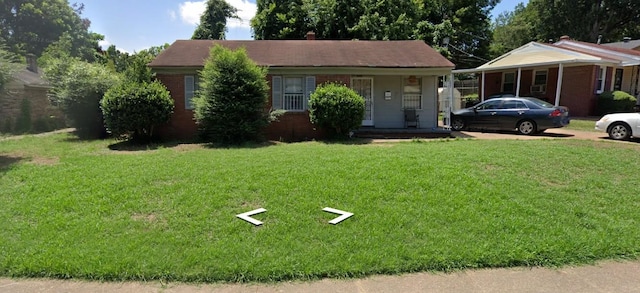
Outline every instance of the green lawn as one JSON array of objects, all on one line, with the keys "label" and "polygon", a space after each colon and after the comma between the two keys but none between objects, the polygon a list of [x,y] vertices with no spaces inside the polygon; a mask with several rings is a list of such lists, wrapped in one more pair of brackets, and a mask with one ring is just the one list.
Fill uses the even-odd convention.
[{"label": "green lawn", "polygon": [[[578,264],[603,259],[637,258],[640,253],[640,197],[637,173],[640,168],[640,145],[576,140],[537,140],[515,141],[459,140],[374,144],[327,144],[318,142],[212,149],[194,145],[176,145],[147,150],[109,150],[110,141],[78,141],[68,134],[0,141],[0,275],[114,280],[221,281],[274,281],[328,277],[346,277],[431,270],[445,271],[464,268]],[[325,206],[356,213],[338,226],[326,223],[336,216],[322,211]],[[268,211],[254,217],[265,222],[258,228],[234,216],[261,207]]]},{"label": "green lawn", "polygon": [[596,132],[595,128],[595,124],[597,120],[597,118],[581,118],[575,119],[571,118],[570,125],[565,127],[567,129],[583,131],[591,131]]}]

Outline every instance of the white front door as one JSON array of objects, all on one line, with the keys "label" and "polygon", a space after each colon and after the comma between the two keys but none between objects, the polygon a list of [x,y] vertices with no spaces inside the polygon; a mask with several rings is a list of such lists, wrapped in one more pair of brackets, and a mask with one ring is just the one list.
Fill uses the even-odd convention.
[{"label": "white front door", "polygon": [[374,126],[373,115],[373,101],[374,103],[373,94],[373,78],[365,77],[358,77],[356,78],[352,78],[351,83],[351,88],[361,96],[364,98],[365,104],[365,112],[362,123],[363,126]]}]

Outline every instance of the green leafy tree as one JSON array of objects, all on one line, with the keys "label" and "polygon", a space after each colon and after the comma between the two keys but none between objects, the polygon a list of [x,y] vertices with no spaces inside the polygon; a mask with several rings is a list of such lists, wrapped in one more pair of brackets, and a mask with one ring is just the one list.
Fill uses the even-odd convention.
[{"label": "green leafy tree", "polygon": [[257,11],[255,17],[251,20],[251,24],[254,34],[254,38],[258,40],[281,39],[303,39],[308,31],[311,30],[307,21],[307,13],[304,7],[303,0],[257,0]]},{"label": "green leafy tree", "polygon": [[212,49],[203,69],[200,73],[200,89],[194,99],[195,108],[194,113],[202,138],[209,142],[228,144],[236,144],[259,139],[262,131],[269,124],[269,114],[266,109],[268,101],[268,85],[265,79],[267,69],[257,66],[253,61],[249,59],[244,48],[233,51],[217,45]]},{"label": "green leafy tree", "polygon": [[10,82],[16,72],[19,71],[22,66],[19,62],[19,58],[14,54],[4,49],[4,47],[0,44],[0,95],[4,94],[3,93],[7,83]]},{"label": "green leafy tree", "polygon": [[309,113],[311,122],[321,127],[325,127],[340,136],[345,136],[351,131],[360,127],[365,113],[365,103],[364,98],[359,95],[353,90],[344,85],[330,83],[318,87],[311,95],[309,103]]},{"label": "green leafy tree", "polygon": [[497,57],[507,52],[517,48],[527,43],[536,39],[534,28],[534,23],[536,22],[537,14],[532,9],[528,9],[521,3],[516,6],[515,11],[510,11],[504,12],[497,16],[493,24],[493,41],[490,46],[491,58]]},{"label": "green leafy tree", "polygon": [[98,41],[104,39],[101,35],[89,32],[90,20],[81,18],[81,14],[84,8],[83,4],[70,6],[66,0],[2,0],[0,4],[0,38],[4,40],[11,51],[20,55],[31,53],[38,56],[51,44],[59,41],[63,34],[67,33],[67,37],[71,39],[72,47],[68,54],[90,61],[94,60],[96,51],[98,47]]},{"label": "green leafy tree", "polygon": [[206,4],[206,9],[200,19],[200,23],[194,32],[192,39],[209,39],[216,40],[225,38],[226,24],[228,18],[238,18],[237,13],[237,9],[225,1],[223,0],[208,0]]},{"label": "green leafy tree", "polygon": [[104,65],[84,62],[73,58],[57,59],[51,61],[44,71],[45,77],[53,87],[51,91],[53,102],[59,106],[70,121],[71,125],[76,128],[76,132],[80,138],[96,138],[104,136],[107,132],[104,128],[102,112],[99,104],[104,95],[107,90],[119,82],[119,76]]},{"label": "green leafy tree", "polygon": [[140,83],[149,83],[153,81],[155,76],[151,69],[146,65],[150,62],[165,49],[170,45],[165,43],[164,45],[158,46],[154,46],[136,53],[132,54],[118,50],[115,45],[111,45],[99,58],[99,62],[119,73],[123,73],[125,79],[129,81],[134,81]]},{"label": "green leafy tree", "polygon": [[115,137],[121,139],[131,139],[135,141],[147,142],[153,137],[155,127],[169,121],[174,108],[173,100],[170,96],[169,91],[160,82],[156,81],[151,83],[125,82],[113,87],[107,91],[100,103],[101,108],[107,130]]}]

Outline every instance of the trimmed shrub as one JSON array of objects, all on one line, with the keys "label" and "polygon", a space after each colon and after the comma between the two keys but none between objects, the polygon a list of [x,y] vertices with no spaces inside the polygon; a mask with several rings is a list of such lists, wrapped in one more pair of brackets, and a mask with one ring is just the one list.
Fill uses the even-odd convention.
[{"label": "trimmed shrub", "polygon": [[328,83],[317,88],[311,96],[309,104],[310,120],[314,124],[332,131],[339,136],[346,136],[351,131],[360,127],[364,116],[365,108],[365,100],[353,90],[343,85],[332,83]]},{"label": "trimmed shrub", "polygon": [[168,122],[173,112],[174,107],[173,100],[170,96],[169,91],[158,80],[150,83],[142,83],[126,82],[113,87],[106,92],[100,103],[102,112],[107,130],[110,134],[119,139],[130,139],[142,141],[149,141],[153,136],[154,128],[159,125]]},{"label": "trimmed shrub", "polygon": [[480,101],[479,95],[477,94],[470,94],[466,95],[462,98],[463,102],[463,107],[468,108],[466,107],[471,107],[479,103]]},{"label": "trimmed shrub", "polygon": [[631,95],[625,92],[621,91],[615,91],[613,92],[604,92],[599,95],[597,101],[597,114],[602,115],[611,113],[632,112],[637,103],[637,99]]},{"label": "trimmed shrub", "polygon": [[21,102],[21,106],[19,116],[17,117],[14,132],[13,130],[14,134],[21,134],[28,133],[32,130],[31,111],[31,102],[27,98],[23,98]]},{"label": "trimmed shrub", "polygon": [[208,142],[227,144],[238,144],[261,139],[263,129],[268,125],[270,118],[267,108],[269,88],[265,78],[267,69],[257,66],[253,61],[249,59],[244,48],[233,51],[217,45],[212,49],[203,69],[200,73],[199,90],[193,100],[195,106],[194,115],[199,128],[201,138]]},{"label": "trimmed shrub", "polygon": [[81,138],[96,138],[103,137],[107,134],[103,122],[102,112],[100,108],[100,101],[103,97],[105,92],[119,81],[119,77],[103,65],[88,63],[71,59],[73,60],[62,60],[58,62],[53,62],[45,70],[45,77],[50,80],[53,87],[52,94],[52,102],[60,107],[69,120],[71,126],[76,127],[76,134]]}]

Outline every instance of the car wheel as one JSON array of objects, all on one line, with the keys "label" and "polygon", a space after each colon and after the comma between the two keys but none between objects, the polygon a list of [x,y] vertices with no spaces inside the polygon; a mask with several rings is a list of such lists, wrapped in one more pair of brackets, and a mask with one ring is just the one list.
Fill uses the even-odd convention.
[{"label": "car wheel", "polygon": [[452,120],[452,124],[451,126],[453,130],[458,131],[459,131],[465,128],[465,124],[463,119],[461,118],[455,118]]},{"label": "car wheel", "polygon": [[629,138],[631,134],[631,130],[628,125],[618,122],[619,123],[615,123],[609,127],[608,133],[610,138],[616,140],[625,140]]},{"label": "car wheel", "polygon": [[517,126],[517,129],[518,133],[525,135],[531,135],[536,133],[536,126],[534,122],[530,120],[524,120],[520,122],[519,122]]}]

